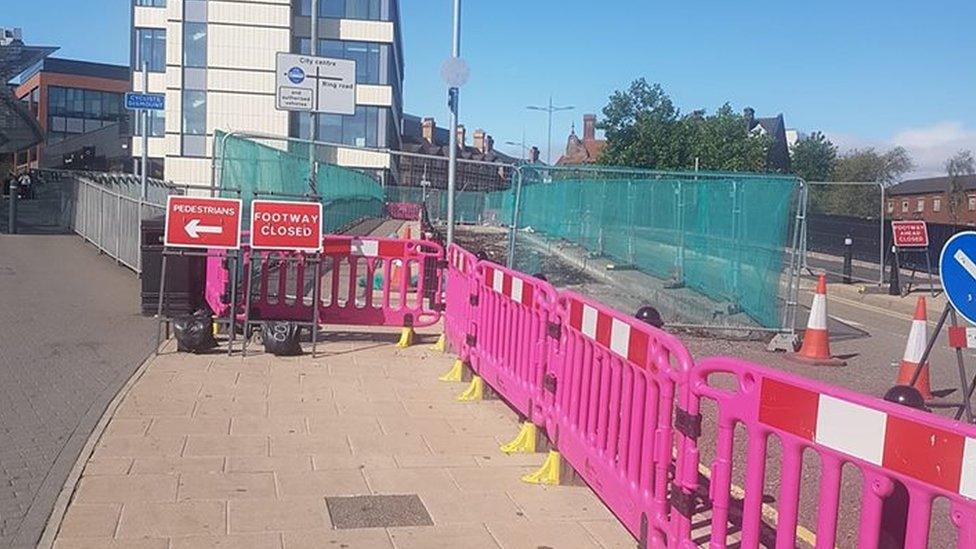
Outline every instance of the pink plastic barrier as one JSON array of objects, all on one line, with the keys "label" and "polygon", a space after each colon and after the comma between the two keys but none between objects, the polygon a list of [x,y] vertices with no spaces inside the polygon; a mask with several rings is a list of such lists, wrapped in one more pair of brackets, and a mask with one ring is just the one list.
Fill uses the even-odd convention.
[{"label": "pink plastic barrier", "polygon": [[[795,547],[804,451],[816,453],[819,476],[803,479],[804,491],[814,487],[817,500],[816,547],[835,547],[839,522],[846,518],[848,530],[856,523],[858,548],[897,547],[919,548],[929,546],[930,522],[941,520],[946,527],[956,529],[958,547],[976,547],[976,427],[731,358],[712,358],[701,361],[694,369],[686,393],[689,414],[699,415],[702,400],[712,401],[717,409],[714,459],[709,493],[712,507],[710,547],[725,547],[731,499],[732,471],[745,469],[745,501],[733,502],[742,507],[741,547],[755,547],[760,542],[764,483],[768,459],[775,464],[779,487],[774,503],[779,516],[775,526],[775,547]],[[681,435],[676,479],[689,494],[698,488],[699,439]],[[841,468],[848,464],[858,470],[861,477],[859,501],[855,510],[860,516],[842,516],[841,500],[842,482]],[[933,502],[937,497],[949,500],[950,517],[933,515]],[[747,450],[736,452],[735,425],[744,426],[747,441],[737,441]],[[779,440],[781,451],[772,453],[766,450],[771,436]],[[689,539],[685,523],[677,533],[680,539]]]},{"label": "pink plastic barrier", "polygon": [[422,206],[416,203],[396,202],[390,202],[385,204],[386,215],[391,219],[415,221],[419,220],[421,214]]},{"label": "pink plastic barrier", "polygon": [[489,262],[479,262],[476,268],[477,302],[473,315],[476,331],[476,346],[471,358],[472,369],[507,400],[519,413],[541,426],[545,421],[543,385],[549,344],[548,327],[555,322],[556,292],[548,283]]},{"label": "pink plastic barrier", "polygon": [[441,301],[440,276],[429,279],[424,274],[424,265],[431,261],[438,262],[444,257],[443,248],[438,244],[429,241],[325,236],[323,255],[332,261],[330,272],[323,277],[327,280],[320,308],[322,323],[382,326],[406,326],[421,327],[436,324],[441,318]]},{"label": "pink plastic barrier", "polygon": [[684,383],[693,364],[691,356],[677,338],[575,293],[564,291],[559,294],[559,309],[562,320],[558,345],[551,345],[546,385],[552,399],[546,430],[560,451],[635,537],[646,539],[649,546],[664,547],[670,526],[668,495],[668,474],[673,446],[672,410],[679,385]]},{"label": "pink plastic barrier", "polygon": [[444,325],[446,338],[452,350],[464,361],[470,361],[470,348],[467,335],[474,333],[474,320],[472,312],[472,300],[476,299],[477,281],[475,275],[475,266],[478,260],[473,254],[452,243],[447,250],[448,265],[445,271],[445,302]]},{"label": "pink plastic barrier", "polygon": [[[320,298],[317,306],[319,321],[323,324],[365,325],[369,326],[420,327],[434,325],[440,320],[442,307],[441,302],[440,276],[426,276],[425,266],[432,266],[434,274],[438,272],[443,252],[442,246],[428,241],[324,236],[319,285]],[[245,246],[242,250],[243,262],[241,288],[250,286],[251,318],[296,321],[307,321],[311,318],[312,290],[315,284],[314,263],[300,253],[270,252],[255,253]],[[206,299],[214,312],[222,317],[229,311],[230,291],[229,259],[225,257],[210,257],[207,266]],[[245,300],[242,296],[238,301],[237,316],[242,319]]]}]

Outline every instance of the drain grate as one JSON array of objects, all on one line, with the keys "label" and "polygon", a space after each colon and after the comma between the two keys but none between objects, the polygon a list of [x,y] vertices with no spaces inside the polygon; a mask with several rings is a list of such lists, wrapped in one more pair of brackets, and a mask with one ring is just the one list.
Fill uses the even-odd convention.
[{"label": "drain grate", "polygon": [[332,497],[326,497],[327,507],[335,529],[374,528],[420,526],[432,526],[433,522],[425,506],[416,494],[410,495],[387,495]]}]

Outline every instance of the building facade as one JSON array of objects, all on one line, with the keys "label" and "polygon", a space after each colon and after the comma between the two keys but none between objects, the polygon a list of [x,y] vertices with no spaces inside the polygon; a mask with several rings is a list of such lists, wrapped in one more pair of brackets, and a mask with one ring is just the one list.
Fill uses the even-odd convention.
[{"label": "building facade", "polygon": [[568,138],[565,153],[556,161],[556,166],[568,166],[590,164],[595,164],[606,145],[606,139],[597,139],[596,134],[597,118],[595,114],[584,114],[583,119],[583,137],[581,138],[577,135],[574,125]]},{"label": "building facade", "polygon": [[976,176],[958,176],[954,181],[949,177],[937,177],[908,180],[893,186],[886,190],[885,212],[887,217],[894,220],[905,220],[918,219],[934,223],[976,226]]},{"label": "building facade", "polygon": [[[309,138],[309,115],[276,110],[275,61],[277,52],[308,53],[311,48],[311,0],[133,0],[132,88],[140,92],[143,88],[143,66],[148,65],[148,92],[166,94],[166,110],[150,119],[149,157],[164,164],[164,177],[177,183],[211,185],[211,166],[215,131],[245,131]],[[347,145],[326,151],[322,161],[367,170],[386,178],[394,174],[390,154],[365,149],[399,148],[403,67],[398,0],[318,0],[318,55],[357,60],[356,114],[347,116],[319,114],[316,140]],[[141,127],[131,141],[133,158],[141,157]]]},{"label": "building facade", "polygon": [[130,75],[129,67],[48,57],[38,62],[19,75],[13,94],[25,105],[36,118],[44,133],[45,143],[13,153],[12,164],[15,170],[30,168],[58,168],[72,163],[72,155],[83,156],[90,160],[100,159],[97,165],[85,166],[94,169],[122,168],[114,164],[122,157],[121,150],[126,143],[126,118],[123,103],[124,93],[129,90]]}]

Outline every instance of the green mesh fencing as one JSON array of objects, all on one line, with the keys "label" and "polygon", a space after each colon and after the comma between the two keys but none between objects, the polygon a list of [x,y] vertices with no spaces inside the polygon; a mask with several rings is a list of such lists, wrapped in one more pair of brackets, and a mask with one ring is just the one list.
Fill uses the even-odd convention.
[{"label": "green mesh fencing", "polygon": [[[232,136],[224,138],[225,133],[218,131],[215,138],[220,145],[219,154],[220,185],[224,196],[237,197],[236,189],[240,189],[244,205],[244,222],[246,227],[249,222],[249,204],[257,192],[262,194],[257,198],[269,198],[268,193],[283,195],[304,195],[310,193],[307,146],[285,141],[256,140]],[[384,193],[380,184],[368,174],[319,162],[316,172],[317,193],[323,205],[323,224],[326,232],[331,232],[362,217],[380,217],[383,213]]]},{"label": "green mesh fencing", "polygon": [[[506,223],[511,214],[510,206],[505,214],[505,202],[507,193],[503,192],[489,193],[483,192],[457,191],[455,202],[455,218],[458,224],[468,224]],[[425,189],[418,187],[388,186],[386,190],[386,198],[388,202],[403,202],[425,204],[429,215],[432,220],[444,222],[447,218],[447,191],[440,189]],[[509,216],[502,218],[503,214]]]},{"label": "green mesh fencing", "polygon": [[[635,266],[638,270],[696,291],[716,301],[729,304],[731,314],[741,311],[766,328],[780,328],[781,286],[789,232],[800,181],[789,177],[737,174],[681,174],[623,171],[534,169],[524,167],[519,227],[533,233],[574,243],[598,255]],[[507,223],[515,206],[511,190],[490,199],[503,206],[501,217]]]}]

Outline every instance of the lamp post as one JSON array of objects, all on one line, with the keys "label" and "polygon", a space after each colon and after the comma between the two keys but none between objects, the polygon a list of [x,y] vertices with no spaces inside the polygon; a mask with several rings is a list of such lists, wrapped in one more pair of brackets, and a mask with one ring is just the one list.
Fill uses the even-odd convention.
[{"label": "lamp post", "polygon": [[461,0],[453,0],[453,19],[452,56],[442,65],[441,75],[448,87],[448,103],[450,111],[449,157],[448,176],[447,227],[447,245],[453,244],[454,239],[456,174],[458,141],[457,136],[459,92],[459,88],[466,83],[469,74],[469,70],[466,64],[460,57],[461,28],[460,24],[461,10]]},{"label": "lamp post", "polygon": [[563,111],[567,111],[575,108],[572,106],[554,106],[552,102],[552,96],[550,95],[547,107],[534,106],[525,107],[529,110],[539,111],[548,113],[548,135],[547,158],[547,165],[552,165],[551,157],[552,137],[552,127],[553,113]]}]

